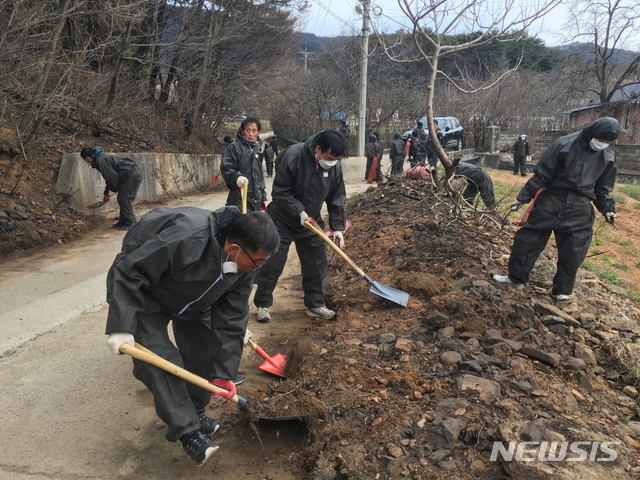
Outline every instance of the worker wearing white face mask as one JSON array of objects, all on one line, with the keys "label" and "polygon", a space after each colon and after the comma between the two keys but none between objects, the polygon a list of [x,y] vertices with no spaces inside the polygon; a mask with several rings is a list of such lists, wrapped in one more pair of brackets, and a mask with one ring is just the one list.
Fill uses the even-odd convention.
[{"label": "worker wearing white face mask", "polygon": [[604,117],[597,120],[579,132],[559,138],[543,153],[532,177],[521,190],[510,208],[515,211],[536,197],[527,220],[515,236],[509,263],[508,276],[494,275],[496,282],[514,285],[516,289],[521,289],[527,281],[537,258],[544,248],[553,231],[558,249],[557,272],[553,280],[552,296],[557,300],[568,300],[572,293],[577,271],[589,249],[595,217],[592,204],[602,213],[609,224],[615,224],[615,202],[610,195],[614,187],[617,171],[614,151],[609,144],[618,138],[620,126],[616,118]]},{"label": "worker wearing white face mask", "polygon": [[[211,381],[229,392],[213,394],[163,370],[133,359],[135,377],[145,384],[153,396],[157,415],[168,425],[165,435],[168,441],[180,440],[189,456],[201,466],[219,448],[207,437],[219,430],[217,422],[203,413],[210,399],[226,402],[235,395],[235,385],[249,313],[248,302],[256,271],[277,248],[280,242],[275,226],[266,213],[252,212],[242,215],[237,207],[225,207],[213,212],[192,207],[165,208],[161,207],[149,212],[129,230],[107,277],[107,299],[109,306],[106,330],[108,346],[114,354],[119,354],[119,345],[126,343],[132,346],[138,343],[165,359]],[[175,345],[168,336],[169,322],[174,333]]]},{"label": "worker wearing white face mask", "polygon": [[295,242],[302,269],[304,300],[307,316],[332,319],[336,314],[325,305],[324,279],[328,270],[325,244],[322,239],[304,226],[304,221],[314,221],[324,228],[321,212],[322,206],[326,203],[334,241],[343,249],[344,245],[343,231],[346,223],[346,195],[341,165],[338,160],[345,154],[345,138],[338,129],[328,129],[311,137],[304,143],[293,145],[281,152],[276,161],[271,203],[266,208],[273,221],[281,238],[279,250],[267,260],[256,276],[257,286],[254,303],[258,309],[256,319],[261,322],[269,322],[271,315],[268,309],[273,303],[273,292],[286,262],[291,242]]}]

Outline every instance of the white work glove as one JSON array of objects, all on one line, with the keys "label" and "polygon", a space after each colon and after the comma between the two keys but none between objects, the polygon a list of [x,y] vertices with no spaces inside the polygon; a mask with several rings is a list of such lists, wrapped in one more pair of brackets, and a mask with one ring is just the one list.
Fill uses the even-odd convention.
[{"label": "white work glove", "polygon": [[333,237],[334,243],[335,243],[341,248],[339,249],[344,249],[345,245],[344,237],[342,232],[340,231],[334,231],[333,233]]},{"label": "white work glove", "polygon": [[243,176],[239,176],[237,179],[237,186],[240,188],[242,188],[245,183],[248,183],[248,179],[247,178]]},{"label": "white work glove", "polygon": [[134,337],[131,333],[125,332],[115,332],[108,335],[107,344],[113,354],[116,355],[122,354],[120,353],[119,348],[122,343],[126,343],[135,348],[135,342]]},{"label": "white work glove", "polygon": [[614,225],[617,217],[614,211],[609,211],[605,213],[605,218],[608,224]]},{"label": "white work glove", "polygon": [[299,214],[300,220],[300,222],[302,226],[305,226],[305,221],[307,221],[311,223],[313,223],[313,219],[310,218],[305,211],[303,211]]},{"label": "white work glove", "polygon": [[530,156],[529,154],[526,158],[527,163],[528,162],[531,162],[532,158],[531,154]]},{"label": "white work glove", "polygon": [[252,336],[252,332],[251,332],[247,329],[245,333],[244,340],[243,338],[243,343],[245,346],[249,343],[248,342]]},{"label": "white work glove", "polygon": [[513,212],[517,212],[524,203],[519,201],[517,200],[518,199],[514,200],[510,207],[510,211]]}]

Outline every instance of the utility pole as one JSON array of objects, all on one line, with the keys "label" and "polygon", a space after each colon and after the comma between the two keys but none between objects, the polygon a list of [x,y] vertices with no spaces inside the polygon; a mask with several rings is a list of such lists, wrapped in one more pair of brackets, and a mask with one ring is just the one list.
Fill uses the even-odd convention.
[{"label": "utility pole", "polygon": [[315,59],[313,58],[315,54],[312,52],[307,51],[307,46],[305,42],[305,47],[304,51],[300,52],[297,52],[299,56],[300,54],[304,60],[304,69],[305,75],[308,71],[307,66],[307,61],[309,57],[312,57],[311,60]]},{"label": "utility pole", "polygon": [[370,18],[369,16],[370,0],[361,0],[363,6],[362,51],[360,86],[359,120],[358,127],[358,136],[357,155],[361,157],[365,155],[365,138],[367,125],[366,112],[367,104],[366,100],[367,92],[368,47],[369,39],[369,24]]}]

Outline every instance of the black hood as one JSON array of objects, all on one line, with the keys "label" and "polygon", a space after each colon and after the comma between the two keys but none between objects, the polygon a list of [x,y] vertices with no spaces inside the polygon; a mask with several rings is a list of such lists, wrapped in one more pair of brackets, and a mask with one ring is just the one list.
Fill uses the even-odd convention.
[{"label": "black hood", "polygon": [[581,135],[582,139],[588,142],[594,138],[601,140],[610,141],[616,140],[621,130],[619,123],[615,118],[607,117],[602,117],[597,120],[583,129]]},{"label": "black hood", "polygon": [[369,134],[368,141],[370,143],[377,143],[377,137],[375,135],[371,134],[370,136]]},{"label": "black hood", "polygon": [[398,132],[394,133],[394,140],[400,139],[401,137],[400,133],[396,133]]}]

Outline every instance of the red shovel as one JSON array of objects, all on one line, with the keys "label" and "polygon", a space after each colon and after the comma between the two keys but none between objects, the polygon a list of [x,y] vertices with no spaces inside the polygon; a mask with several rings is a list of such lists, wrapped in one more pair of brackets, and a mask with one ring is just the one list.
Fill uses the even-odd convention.
[{"label": "red shovel", "polygon": [[287,360],[286,356],[282,355],[280,352],[271,357],[258,345],[249,339],[247,343],[252,349],[266,361],[259,366],[260,369],[281,377],[286,378],[285,368]]}]

